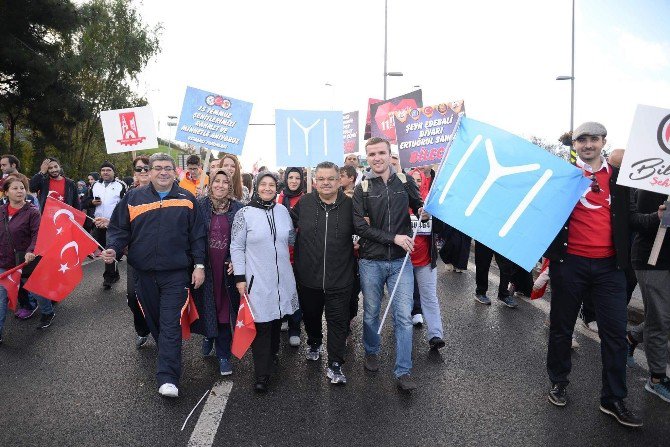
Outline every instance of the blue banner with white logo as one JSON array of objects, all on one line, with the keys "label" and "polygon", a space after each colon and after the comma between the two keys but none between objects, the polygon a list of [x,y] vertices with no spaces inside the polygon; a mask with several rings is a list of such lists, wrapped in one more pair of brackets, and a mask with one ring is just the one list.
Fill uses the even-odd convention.
[{"label": "blue banner with white logo", "polygon": [[463,116],[454,140],[426,202],[426,211],[530,271],[541,257],[566,221],[584,190],[589,186],[591,181],[577,168],[524,139],[492,126]]},{"label": "blue banner with white logo", "polygon": [[322,161],[331,161],[337,164],[341,162],[344,154],[343,141],[343,113],[338,111],[313,111],[281,110],[277,109],[275,113],[276,133],[276,165],[281,166],[314,166]]},{"label": "blue banner with white logo", "polygon": [[187,88],[175,138],[177,140],[198,147],[239,155],[242,151],[253,104],[248,102],[191,87]]}]

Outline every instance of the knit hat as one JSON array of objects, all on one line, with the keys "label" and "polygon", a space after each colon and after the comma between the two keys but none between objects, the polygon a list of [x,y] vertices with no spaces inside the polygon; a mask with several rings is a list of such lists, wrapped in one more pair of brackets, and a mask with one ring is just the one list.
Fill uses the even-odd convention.
[{"label": "knit hat", "polygon": [[100,169],[105,168],[105,167],[110,168],[116,173],[116,169],[114,165],[110,162],[109,161],[105,161],[101,164]]},{"label": "knit hat", "polygon": [[572,136],[573,142],[582,136],[601,136],[606,137],[607,131],[605,127],[601,124],[597,122],[585,122],[579,126],[575,129]]}]

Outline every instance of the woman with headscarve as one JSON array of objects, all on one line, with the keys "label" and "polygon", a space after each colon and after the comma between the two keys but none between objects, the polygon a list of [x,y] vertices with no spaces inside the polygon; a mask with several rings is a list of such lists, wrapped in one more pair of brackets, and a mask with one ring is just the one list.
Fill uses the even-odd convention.
[{"label": "woman with headscarve", "polygon": [[230,251],[239,294],[247,293],[251,310],[255,320],[256,336],[252,344],[252,350],[256,380],[254,388],[259,393],[267,392],[270,375],[274,366],[278,365],[280,321],[283,316],[295,313],[298,308],[298,299],[294,275],[289,259],[289,245],[294,245],[295,233],[289,212],[284,206],[276,206],[278,176],[268,171],[261,171],[256,178],[254,193],[249,203],[236,214],[233,224]]},{"label": "woman with headscarve", "polygon": [[[284,205],[290,212],[304,195],[303,182],[303,170],[299,167],[288,167],[284,174],[284,186],[277,199],[277,202]],[[300,343],[302,313],[300,309],[293,315],[285,317],[282,324],[282,331],[288,330],[289,334],[289,344],[293,347],[298,347]],[[294,265],[294,254],[293,247],[289,247],[291,265]]]},{"label": "woman with headscarve", "polygon": [[206,195],[198,199],[200,212],[207,231],[208,247],[205,257],[205,280],[202,287],[194,290],[194,298],[200,317],[191,326],[191,331],[205,335],[202,344],[202,352],[205,357],[215,348],[221,375],[232,375],[231,354],[232,328],[239,305],[239,297],[232,274],[232,267],[230,263],[230,251],[231,231],[235,215],[242,207],[241,203],[233,199],[233,192],[230,178],[224,169],[215,169],[210,175],[210,183]]},{"label": "woman with headscarve", "polygon": [[[436,235],[441,231],[444,224],[435,217],[421,216],[415,221],[412,216],[413,224],[420,225],[415,240],[414,249],[411,255],[411,261],[414,269],[415,287],[414,295],[415,299],[415,307],[420,309],[416,315],[424,315],[427,326],[427,336],[430,349],[439,349],[445,346],[443,338],[443,328],[439,303],[436,290],[437,282],[437,271],[436,267],[437,255]],[[415,180],[424,204],[430,189],[429,182],[424,173],[421,169],[413,169],[410,173]]]}]

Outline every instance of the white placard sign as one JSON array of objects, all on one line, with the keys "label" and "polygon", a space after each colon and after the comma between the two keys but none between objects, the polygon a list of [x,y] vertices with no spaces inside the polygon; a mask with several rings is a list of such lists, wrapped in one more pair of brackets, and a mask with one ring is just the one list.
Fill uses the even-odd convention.
[{"label": "white placard sign", "polygon": [[410,215],[412,227],[412,232],[418,225],[417,235],[431,236],[432,228],[432,216],[426,221],[421,221],[414,215]]},{"label": "white placard sign", "polygon": [[150,106],[139,107],[123,109],[103,111],[100,114],[104,134],[106,149],[108,154],[150,149],[158,148],[158,144],[155,125],[152,111]]},{"label": "white placard sign", "polygon": [[643,105],[638,105],[635,115],[629,139],[628,146],[625,151],[617,183],[623,185],[666,195],[670,195],[670,109],[666,109]]}]

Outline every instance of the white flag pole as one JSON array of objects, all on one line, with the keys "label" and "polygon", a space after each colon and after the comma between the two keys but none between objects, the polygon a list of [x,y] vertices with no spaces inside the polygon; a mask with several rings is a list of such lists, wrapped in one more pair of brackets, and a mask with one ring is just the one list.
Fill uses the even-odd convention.
[{"label": "white flag pole", "polygon": [[[397,288],[404,269],[410,256],[409,251],[406,254],[395,284],[393,288],[381,322],[377,332],[378,336],[380,334],[393,301],[395,294]],[[458,115],[457,121],[452,132],[444,155],[436,172],[435,177],[436,178],[449,154],[450,148],[457,133],[460,124],[461,118],[464,114],[462,111]],[[419,226],[417,225],[413,232],[412,241],[415,241]],[[427,197],[429,199],[435,182],[433,178]],[[424,209],[426,204],[424,202]]]}]

